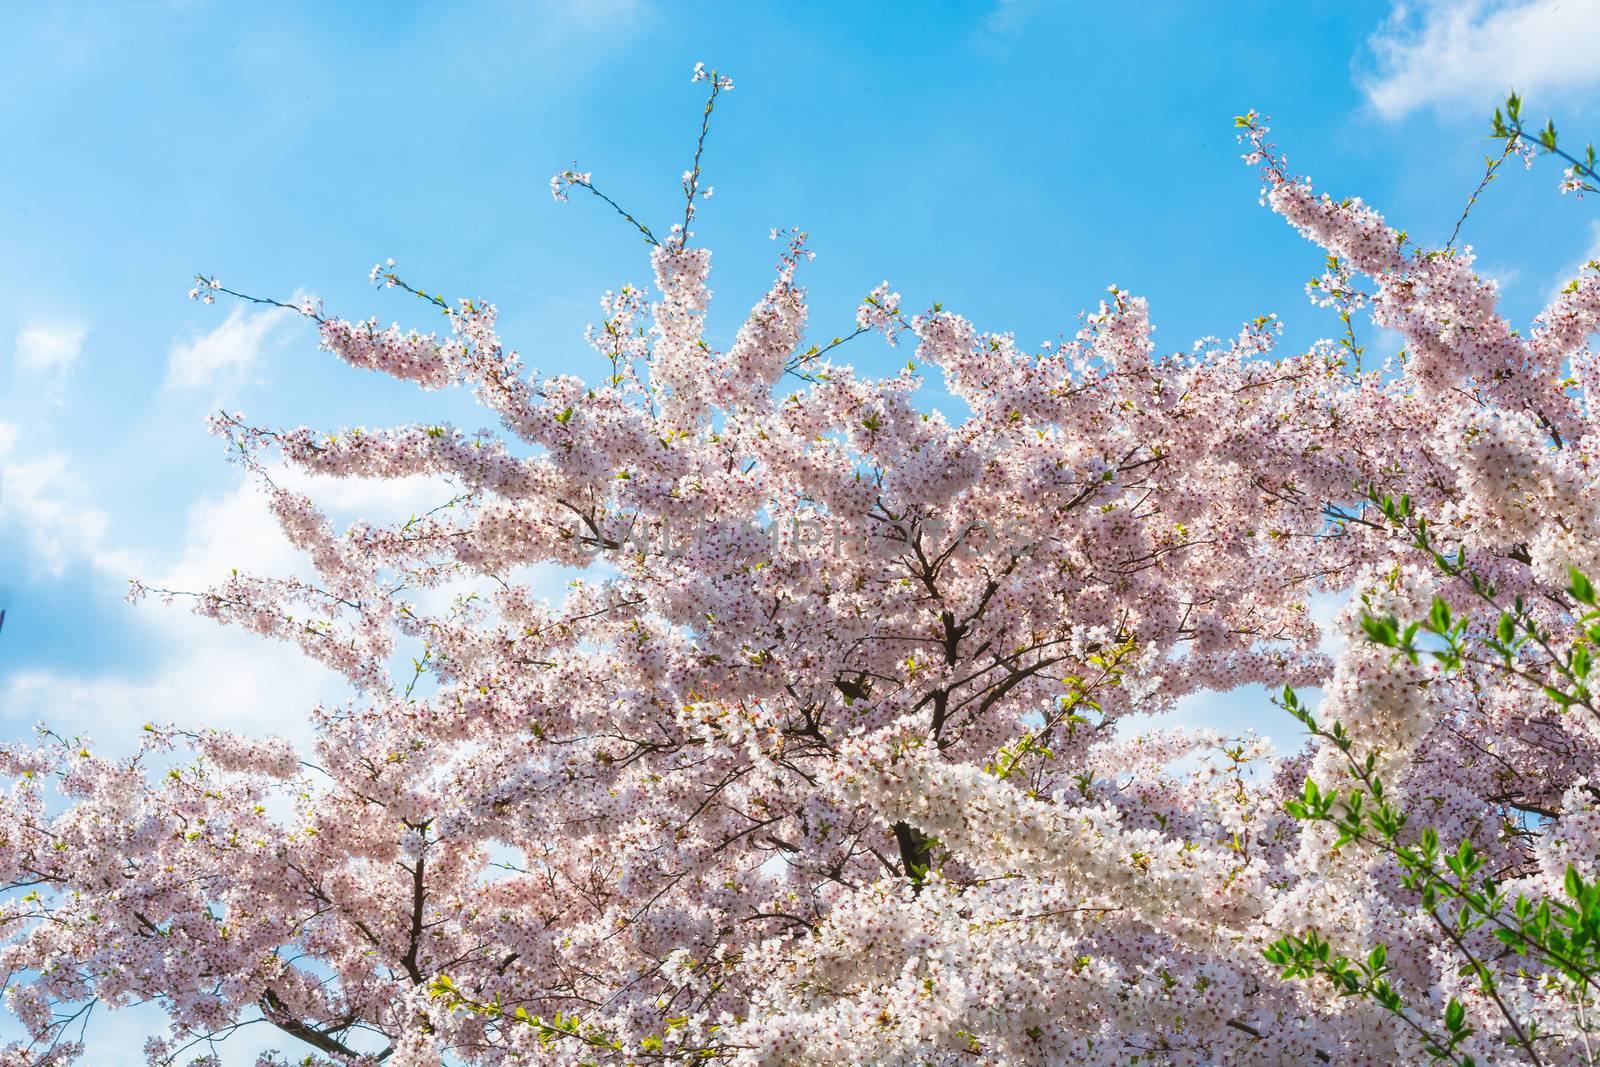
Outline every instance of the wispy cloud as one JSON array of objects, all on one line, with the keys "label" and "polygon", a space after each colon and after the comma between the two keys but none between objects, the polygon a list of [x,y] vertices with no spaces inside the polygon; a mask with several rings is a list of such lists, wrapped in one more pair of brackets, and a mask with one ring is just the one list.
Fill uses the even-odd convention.
[{"label": "wispy cloud", "polygon": [[[149,661],[90,676],[49,668],[19,671],[0,681],[0,731],[42,718],[67,732],[87,734],[116,750],[130,749],[146,721],[176,722],[188,727],[217,726],[257,734],[278,733],[304,748],[312,741],[308,713],[314,704],[345,700],[351,693],[346,681],[293,647],[192,615],[181,598],[169,605],[154,596],[124,610],[135,612],[156,653]],[[53,477],[31,477],[24,495],[10,499],[10,517],[33,530],[33,556],[60,568],[88,561],[103,569],[117,563],[119,580],[136,568],[152,587],[202,593],[237,571],[259,575],[313,577],[304,555],[290,544],[271,512],[261,487],[245,478],[229,491],[197,500],[187,512],[182,538],[165,560],[142,559],[136,564],[105,546],[107,515],[86,507],[58,456],[34,468]],[[338,479],[308,476],[276,464],[269,470],[274,483],[310,494],[336,518],[361,515],[377,519],[421,513],[449,499],[453,488],[442,480],[420,476],[393,480]],[[415,591],[412,600],[428,610],[441,610],[465,585]],[[7,447],[15,449],[16,433],[0,422],[0,463]],[[0,506],[0,526],[7,522],[7,512]]]},{"label": "wispy cloud", "polygon": [[174,345],[169,354],[166,384],[169,389],[194,391],[214,389],[239,382],[249,377],[258,364],[263,350],[270,341],[287,336],[286,327],[300,318],[295,313],[278,307],[252,312],[241,306],[233,309],[222,323],[210,331]]},{"label": "wispy cloud", "polygon": [[42,570],[58,577],[71,565],[85,563],[125,578],[131,571],[131,556],[107,544],[108,515],[92,502],[92,497],[66,455],[54,452],[30,454],[20,447],[22,437],[15,426],[0,422],[0,527],[18,538],[34,563]]},{"label": "wispy cloud", "polygon": [[1370,42],[1374,67],[1357,78],[1377,113],[1390,120],[1402,118],[1421,108],[1482,110],[1486,114],[1511,88],[1531,97],[1555,96],[1600,85],[1600,64],[1594,63],[1594,45],[1600,38],[1600,5],[1590,0],[1426,0],[1397,3]]},{"label": "wispy cloud", "polygon": [[83,327],[75,325],[33,323],[23,326],[18,332],[15,342],[15,366],[19,371],[52,373],[63,371],[79,360],[87,331]]},{"label": "wispy cloud", "polygon": [[13,388],[17,396],[31,404],[59,405],[64,399],[67,376],[82,354],[87,328],[73,323],[35,321],[26,323],[18,330],[14,343]]},{"label": "wispy cloud", "polygon": [[[181,606],[150,600],[124,610],[136,612],[155,646],[166,651],[152,662],[124,670],[84,676],[46,668],[16,672],[0,692],[5,716],[22,721],[41,717],[69,732],[87,734],[122,751],[133,745],[145,721],[174,721],[186,726],[219,726],[262,733],[289,731],[296,742],[307,740],[307,711],[316,701],[342,698],[346,691],[338,677],[292,648],[192,615]],[[189,510],[183,542],[167,565],[143,576],[164,587],[201,591],[227,577],[232,567],[273,575],[302,571],[299,558],[270,515],[261,492],[243,482],[235,490],[196,502]]]}]

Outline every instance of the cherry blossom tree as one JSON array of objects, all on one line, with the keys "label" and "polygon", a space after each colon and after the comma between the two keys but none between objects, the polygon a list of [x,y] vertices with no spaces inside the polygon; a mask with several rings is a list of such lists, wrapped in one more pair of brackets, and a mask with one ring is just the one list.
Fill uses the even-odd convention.
[{"label": "cherry blossom tree", "polygon": [[[220,414],[212,426],[255,479],[314,577],[234,575],[187,597],[198,613],[294,644],[350,681],[353,700],[312,710],[316,747],[151,724],[140,752],[119,759],[44,729],[37,744],[0,746],[11,789],[0,806],[0,964],[9,1005],[33,1037],[0,1053],[0,1064],[69,1063],[90,1007],[158,1002],[171,1025],[146,1046],[151,1063],[220,1062],[217,1043],[242,1026],[275,1026],[284,1049],[261,1064],[743,1063],[1208,1063],[1589,1062],[1595,973],[1560,971],[1573,952],[1535,928],[1514,946],[1472,917],[1573,899],[1580,929],[1600,853],[1597,713],[1577,661],[1598,632],[1570,568],[1600,574],[1598,367],[1587,342],[1600,317],[1600,269],[1586,269],[1525,334],[1512,328],[1467,249],[1418,249],[1362,201],[1321,196],[1289,169],[1254,112],[1237,120],[1266,203],[1329,256],[1309,292],[1344,318],[1347,336],[1282,355],[1270,315],[1174,354],[1156,350],[1144,300],[1114,288],[1070,340],[1030,350],[936,305],[913,313],[886,282],[863,299],[853,329],[810,340],[805,233],[777,231],[775,279],[723,352],[706,341],[711,253],[692,240],[711,116],[730,80],[697,67],[708,96],[679,222],[652,230],[575,167],[555,177],[553,194],[598,197],[648,243],[652,282],[605,295],[590,377],[537,374],[498,336],[494,304],[431,294],[385,263],[372,276],[443,321],[427,333],[296,304],[335,357],[433,389],[469,387],[498,427],[272,428]],[[1317,708],[1283,697],[1311,732],[1297,752],[1201,730],[1127,728],[1187,695],[1256,683],[1324,688]],[[427,516],[336,531],[316,502],[277,483],[282,467],[339,478],[442,478],[454,494]],[[835,361],[837,348],[873,332],[909,355],[903,371],[874,379]],[[1363,369],[1355,322],[1403,336],[1401,355]],[[1307,605],[1317,593],[1348,595],[1332,657]],[[531,566],[572,575],[563,598],[539,596]],[[242,295],[202,276],[196,298]],[[438,605],[462,581],[492,590]],[[1451,875],[1440,840],[1472,860]]]}]

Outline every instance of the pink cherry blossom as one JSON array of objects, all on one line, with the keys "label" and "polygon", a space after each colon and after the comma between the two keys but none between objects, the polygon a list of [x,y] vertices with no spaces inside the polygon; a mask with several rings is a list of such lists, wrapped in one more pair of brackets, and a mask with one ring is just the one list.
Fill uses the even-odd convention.
[{"label": "pink cherry blossom", "polygon": [[[1271,315],[1173,354],[1156,346],[1148,303],[1114,286],[1071,338],[1032,350],[939,306],[913,312],[885,282],[855,312],[856,327],[914,345],[907,368],[876,378],[833,360],[838,340],[816,339],[804,288],[805,234],[785,231],[773,281],[722,352],[707,333],[712,253],[689,242],[700,159],[686,177],[687,219],[650,245],[650,288],[606,293],[586,374],[539,375],[500,338],[494,304],[427,295],[384,264],[372,276],[427,300],[440,333],[305,310],[333,357],[431,389],[470,387],[497,427],[272,428],[233,414],[212,420],[314,577],[228,576],[191,599],[196,612],[294,645],[350,680],[349,703],[312,709],[316,746],[150,725],[139,753],[117,759],[45,730],[36,744],[0,746],[0,869],[7,1004],[34,1039],[7,1048],[0,1063],[66,1063],[78,1005],[159,1003],[170,1027],[146,1046],[152,1064],[203,1055],[206,1037],[261,1019],[283,1033],[277,1064],[596,1063],[1413,1063],[1426,1059],[1415,1035],[1368,1002],[1282,979],[1260,952],[1282,929],[1314,924],[1347,953],[1387,943],[1398,983],[1420,1003],[1466,1002],[1479,1062],[1524,1063],[1496,1041],[1492,1007],[1463,980],[1460,947],[1416,921],[1393,866],[1285,813],[1305,778],[1338,776],[1337,755],[1284,728],[1281,742],[1129,725],[1187,695],[1258,684],[1324,687],[1323,703],[1442,834],[1474,839],[1515,891],[1552,893],[1567,865],[1600,870],[1595,721],[1556,713],[1506,673],[1414,666],[1360,640],[1362,612],[1410,616],[1463,589],[1361,503],[1368,485],[1409,497],[1446,551],[1464,550],[1504,595],[1525,597],[1556,636],[1577,632],[1558,591],[1569,564],[1600,570],[1600,376],[1587,341],[1600,321],[1600,272],[1590,268],[1524,333],[1512,328],[1469,254],[1411,248],[1369,204],[1322,194],[1288,168],[1255,114],[1241,120],[1267,205],[1337,261],[1313,293],[1401,335],[1406,352],[1389,371],[1354,368],[1336,343],[1281,354]],[[335,527],[313,500],[271,482],[277,464],[320,475],[377,480],[430,474],[455,486],[450,505],[404,523]],[[1574,1014],[1530,973],[1505,991],[1548,1036],[1544,1063],[1582,1062]],[[1345,648],[1327,655],[1310,604],[1320,594],[1352,598],[1333,625]],[[444,608],[418,593],[465,576],[494,591]],[[526,575],[534,563],[571,569],[564,597],[541,598]],[[551,183],[558,199],[593,176],[569,169]],[[962,402],[941,414],[922,399],[932,385]],[[715,94],[733,83],[697,66]]]}]

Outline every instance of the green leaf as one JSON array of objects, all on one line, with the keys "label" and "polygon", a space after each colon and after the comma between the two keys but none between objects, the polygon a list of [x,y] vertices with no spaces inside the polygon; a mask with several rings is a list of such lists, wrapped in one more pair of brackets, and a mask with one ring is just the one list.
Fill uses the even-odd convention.
[{"label": "green leaf", "polygon": [[1361,620],[1361,626],[1368,639],[1374,643],[1394,648],[1398,643],[1398,622],[1392,617],[1376,617],[1364,614]]},{"label": "green leaf", "polygon": [[1569,568],[1569,574],[1571,582],[1568,590],[1574,598],[1584,604],[1591,606],[1596,606],[1596,595],[1592,585],[1586,575],[1575,568]]},{"label": "green leaf", "polygon": [[1575,698],[1570,695],[1555,688],[1547,685],[1542,687],[1543,691],[1545,695],[1564,709],[1576,702]]}]

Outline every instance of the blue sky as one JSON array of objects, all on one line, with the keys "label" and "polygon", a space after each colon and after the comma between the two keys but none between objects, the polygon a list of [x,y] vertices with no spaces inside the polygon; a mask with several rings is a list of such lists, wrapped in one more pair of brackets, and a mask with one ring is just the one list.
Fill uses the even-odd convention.
[{"label": "blue sky", "polygon": [[[202,419],[219,405],[265,422],[328,428],[426,418],[485,424],[464,396],[428,394],[335,363],[297,320],[185,299],[195,270],[252,293],[320,295],[336,313],[428,324],[414,302],[367,284],[370,264],[390,255],[416,284],[498,303],[505,336],[540,370],[595,374],[581,338],[602,291],[649,277],[638,237],[595,202],[551,203],[548,176],[574,160],[635,212],[663,227],[674,215],[702,95],[688,75],[699,59],[732,73],[738,88],[720,104],[705,163],[715,191],[696,228],[714,250],[712,335],[725,341],[770,279],[772,226],[806,228],[818,258],[804,269],[818,335],[843,332],[862,293],[887,277],[914,308],[936,301],[1029,344],[1070,331],[1112,282],[1149,297],[1162,346],[1177,349],[1267,311],[1283,315],[1292,347],[1337,329],[1302,293],[1321,256],[1257,203],[1256,178],[1239,162],[1231,116],[1253,106],[1269,115],[1292,164],[1335,195],[1362,195],[1422,241],[1442,242],[1481,173],[1488,113],[1511,85],[1574,137],[1600,137],[1600,2],[1366,3],[1141,3],[684,4],[602,0],[561,4],[24,5],[0,16],[0,604],[0,738],[24,736],[39,718],[120,745],[151,718],[294,732],[308,703],[340,693],[329,677],[284,649],[189,618],[183,608],[121,601],[129,575],[202,587],[234,566],[285,571],[296,564]],[[1561,198],[1549,163],[1497,181],[1465,230],[1522,322],[1597,248],[1592,206]],[[405,516],[428,487],[339,486],[319,493],[340,515]],[[1192,714],[1230,726],[1260,712],[1212,702]],[[863,340],[850,358],[884,369],[905,357]]]}]

